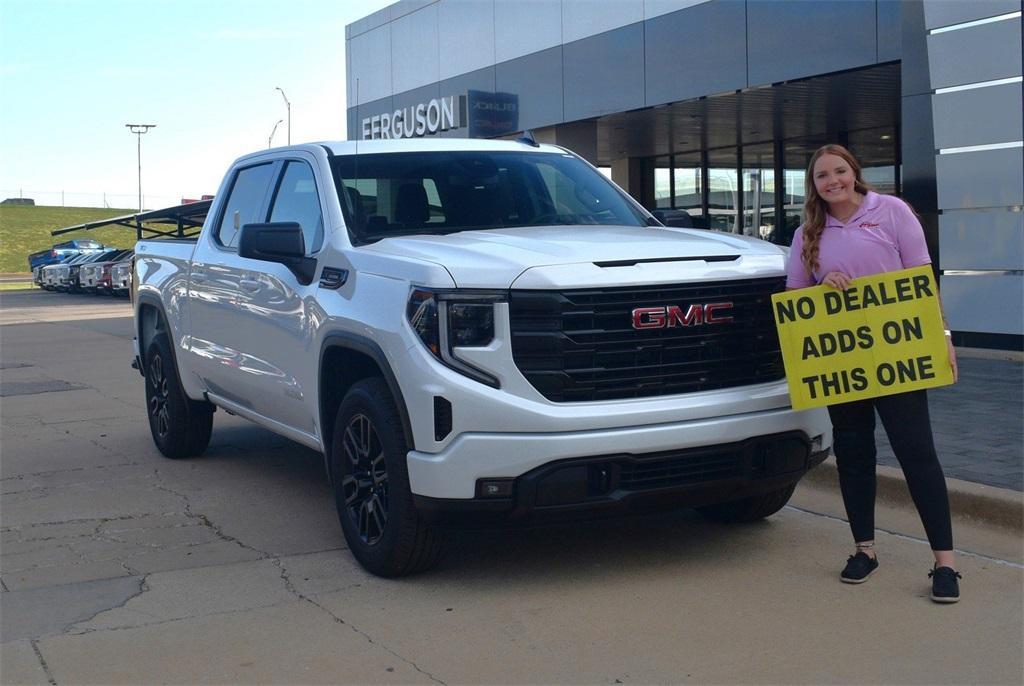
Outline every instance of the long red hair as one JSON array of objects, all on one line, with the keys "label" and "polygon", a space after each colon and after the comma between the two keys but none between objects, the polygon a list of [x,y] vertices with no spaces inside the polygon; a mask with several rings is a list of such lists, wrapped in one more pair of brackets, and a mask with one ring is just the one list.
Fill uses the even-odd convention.
[{"label": "long red hair", "polygon": [[836,144],[826,144],[815,151],[810,159],[805,178],[805,193],[803,235],[803,244],[801,254],[801,260],[810,275],[819,267],[818,257],[820,241],[826,222],[828,204],[818,193],[813,179],[815,163],[825,154],[831,154],[842,158],[849,165],[855,176],[854,190],[863,195],[874,188],[863,180],[861,165],[854,156],[843,146]]}]

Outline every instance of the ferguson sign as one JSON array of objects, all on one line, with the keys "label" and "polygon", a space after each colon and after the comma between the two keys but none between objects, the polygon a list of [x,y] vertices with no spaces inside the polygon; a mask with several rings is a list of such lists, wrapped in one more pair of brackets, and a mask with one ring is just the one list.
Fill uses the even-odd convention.
[{"label": "ferguson sign", "polygon": [[452,96],[431,99],[427,102],[401,108],[389,113],[385,113],[361,119],[361,139],[376,139],[409,138],[435,134],[441,131],[463,127],[465,100],[464,96]]}]

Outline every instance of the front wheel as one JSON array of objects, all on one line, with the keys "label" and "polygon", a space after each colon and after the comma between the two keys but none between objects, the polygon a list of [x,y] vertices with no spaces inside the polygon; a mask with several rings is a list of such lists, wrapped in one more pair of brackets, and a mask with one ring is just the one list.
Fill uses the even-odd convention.
[{"label": "front wheel", "polygon": [[371,573],[385,577],[397,577],[429,569],[439,560],[443,547],[442,533],[422,522],[413,504],[406,461],[409,448],[401,420],[387,385],[379,378],[368,378],[354,384],[344,397],[337,412],[330,455],[330,468],[336,506],[342,529],[353,556]]},{"label": "front wheel", "polygon": [[164,456],[174,459],[196,456],[204,452],[209,442],[212,429],[213,405],[204,401],[194,401],[186,396],[181,386],[169,340],[164,333],[158,333],[147,349],[145,360],[145,387],[148,419],[154,442]]},{"label": "front wheel", "polygon": [[784,507],[794,492],[796,485],[795,483],[784,488],[761,495],[754,496],[731,502],[717,504],[698,508],[698,512],[709,519],[722,522],[735,523],[750,522],[765,518],[777,512]]}]

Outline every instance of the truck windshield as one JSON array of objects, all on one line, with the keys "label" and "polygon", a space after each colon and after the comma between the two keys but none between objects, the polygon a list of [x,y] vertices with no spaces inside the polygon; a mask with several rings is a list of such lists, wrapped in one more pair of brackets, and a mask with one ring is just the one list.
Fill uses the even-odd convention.
[{"label": "truck windshield", "polygon": [[463,231],[551,225],[606,225],[649,226],[647,217],[596,170],[571,154],[557,153],[456,151],[392,153],[334,157],[331,163],[347,226],[359,242],[369,242],[392,236],[453,233]]}]

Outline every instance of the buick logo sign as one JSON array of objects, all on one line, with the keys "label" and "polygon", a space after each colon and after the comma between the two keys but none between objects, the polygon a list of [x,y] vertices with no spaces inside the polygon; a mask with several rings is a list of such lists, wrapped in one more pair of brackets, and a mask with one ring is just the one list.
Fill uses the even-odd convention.
[{"label": "buick logo sign", "polygon": [[733,321],[733,317],[729,313],[733,306],[733,302],[716,302],[718,303],[692,304],[685,310],[678,306],[649,307],[637,308],[632,311],[632,325],[634,329],[656,329],[728,323]]}]

